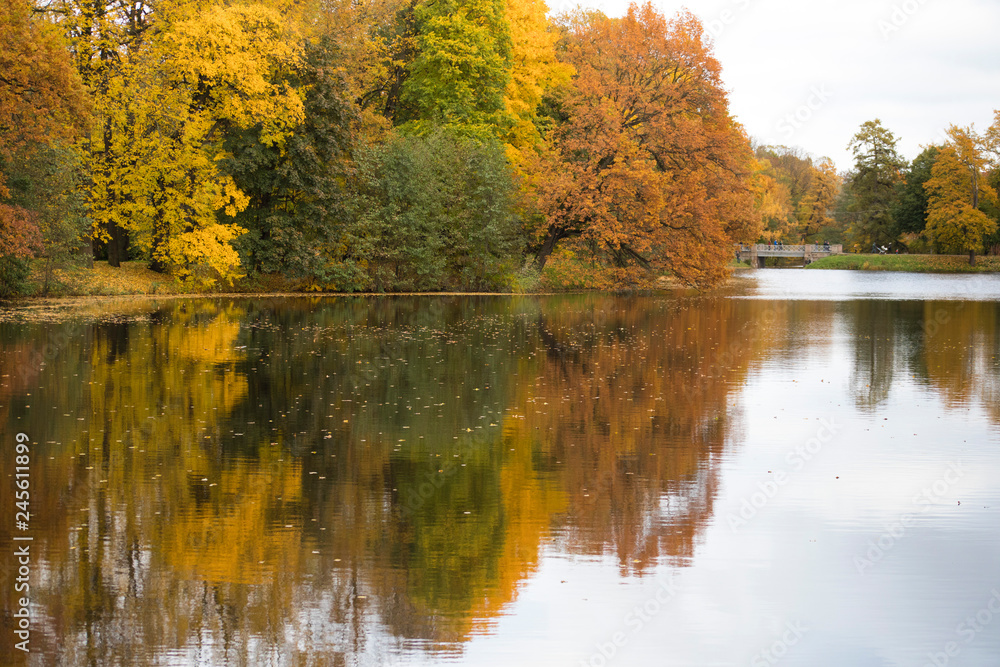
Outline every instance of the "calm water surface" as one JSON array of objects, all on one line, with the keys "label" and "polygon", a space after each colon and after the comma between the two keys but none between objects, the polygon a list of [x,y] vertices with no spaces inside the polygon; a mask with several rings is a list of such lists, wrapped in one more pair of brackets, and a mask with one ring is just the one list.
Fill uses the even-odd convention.
[{"label": "calm water surface", "polygon": [[14,436],[22,431],[31,437],[31,665],[694,665],[980,666],[1000,663],[1000,279],[765,269],[746,274],[718,295],[230,299],[178,299],[0,310],[0,517],[0,598],[4,603],[1,656],[15,665],[27,662],[13,647]]}]

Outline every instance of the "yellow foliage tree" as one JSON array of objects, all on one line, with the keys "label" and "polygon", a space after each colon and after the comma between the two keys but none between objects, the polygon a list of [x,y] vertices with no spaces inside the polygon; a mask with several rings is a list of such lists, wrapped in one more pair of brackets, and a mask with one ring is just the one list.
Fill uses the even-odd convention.
[{"label": "yellow foliage tree", "polygon": [[813,173],[809,187],[800,204],[797,214],[800,235],[806,239],[819,233],[822,229],[833,225],[834,221],[829,215],[830,209],[834,206],[840,187],[840,181],[833,163],[827,160],[820,164],[819,168],[809,167]]},{"label": "yellow foliage tree", "polygon": [[507,0],[506,13],[510,28],[511,46],[511,74],[505,95],[507,109],[514,119],[514,123],[506,138],[511,156],[516,162],[521,151],[535,146],[541,139],[537,124],[538,120],[537,109],[546,90],[558,84],[567,82],[574,71],[571,65],[557,61],[555,46],[560,36],[553,30],[546,16],[547,8],[544,0]]},{"label": "yellow foliage tree", "polygon": [[148,217],[143,221],[153,268],[160,270],[172,269],[185,276],[197,268],[209,269],[207,279],[233,277],[240,261],[229,242],[245,230],[232,223],[220,222],[219,212],[230,217],[247,207],[247,197],[215,165],[227,156],[222,148],[223,131],[229,127],[248,128],[259,124],[261,143],[280,146],[304,117],[301,94],[289,83],[287,74],[300,58],[296,39],[277,12],[262,5],[218,6],[174,23],[149,54],[151,65],[163,63],[154,76],[160,78],[155,103],[150,106],[150,128],[144,139],[154,145],[157,158],[144,165]]},{"label": "yellow foliage tree", "polygon": [[227,219],[246,207],[248,199],[218,166],[227,156],[222,146],[227,130],[259,126],[262,143],[280,146],[304,117],[301,93],[292,85],[291,69],[299,62],[300,39],[276,9],[260,4],[203,6],[181,0],[166,0],[153,6],[141,3],[126,7],[97,0],[66,0],[54,9],[66,18],[63,25],[71,39],[77,67],[95,100],[95,113],[99,119],[84,146],[92,181],[89,197],[94,237],[108,243],[109,264],[116,265],[126,257],[128,243],[134,243],[151,258],[151,268],[212,280],[233,278],[238,273],[239,257],[229,242],[244,231]]},{"label": "yellow foliage tree", "polygon": [[997,222],[980,209],[982,205],[997,202],[997,193],[987,186],[986,170],[988,163],[984,153],[983,140],[970,128],[951,126],[948,131],[951,141],[942,148],[932,168],[932,177],[924,184],[929,200],[925,233],[933,242],[947,251],[968,252],[970,265],[975,265],[975,255],[982,250],[985,237],[997,230]]},{"label": "yellow foliage tree", "polygon": [[754,207],[760,216],[762,223],[761,237],[767,241],[776,241],[792,236],[795,231],[791,194],[789,187],[779,179],[776,169],[767,158],[755,160],[751,182],[754,194]]}]

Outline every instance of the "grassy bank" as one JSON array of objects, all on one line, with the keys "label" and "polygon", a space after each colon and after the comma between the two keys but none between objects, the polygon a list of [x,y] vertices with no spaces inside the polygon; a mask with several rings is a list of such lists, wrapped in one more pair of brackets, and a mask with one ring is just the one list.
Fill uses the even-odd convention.
[{"label": "grassy bank", "polygon": [[[68,297],[148,295],[314,293],[316,288],[307,282],[286,279],[280,276],[261,275],[240,279],[232,285],[197,285],[180,281],[171,276],[151,271],[143,261],[124,262],[120,268],[110,268],[106,262],[95,262],[93,268],[81,268],[56,272],[50,277],[47,294],[43,289],[43,275],[36,268],[29,282],[29,296]],[[977,257],[977,265],[970,268],[967,256],[945,255],[864,255],[846,254],[819,259],[806,267],[810,269],[830,269],[940,273],[969,273],[1000,272],[1000,257],[991,256]],[[557,257],[540,273],[526,269],[516,277],[510,291],[517,293],[546,293],[572,291],[613,290],[612,276],[606,271],[574,258]],[[645,290],[678,287],[677,282],[667,276],[654,277],[647,274],[632,285],[633,289]],[[748,269],[749,264],[732,262],[731,270]]]},{"label": "grassy bank", "polygon": [[[303,280],[291,280],[278,275],[257,275],[244,277],[231,284],[208,284],[182,281],[172,276],[151,271],[145,261],[123,262],[119,268],[110,267],[106,261],[96,261],[92,268],[77,268],[53,271],[46,282],[40,261],[33,266],[24,296],[29,298],[46,297],[50,298],[232,294],[315,294],[322,291],[313,283]],[[543,272],[527,266],[513,276],[510,286],[504,293],[539,294],[572,291],[612,291],[616,289],[613,271],[599,268],[586,261],[560,255],[550,260]],[[636,271],[631,289],[652,290],[678,287],[677,282],[667,276],[657,276]],[[731,268],[744,268],[734,263]]]},{"label": "grassy bank", "polygon": [[34,266],[28,284],[28,295],[37,297],[106,296],[227,293],[306,292],[308,286],[302,281],[291,281],[278,276],[261,276],[239,279],[232,285],[217,284],[210,286],[181,281],[172,276],[150,270],[145,261],[135,261],[123,262],[119,268],[110,267],[106,261],[95,261],[93,268],[77,268],[54,271],[48,280],[47,291],[45,278],[40,265]]},{"label": "grassy bank", "polygon": [[1000,272],[1000,256],[980,256],[976,258],[976,266],[970,266],[967,255],[890,255],[846,254],[826,257],[813,262],[806,268],[813,269],[829,269],[908,272],[927,273],[973,273]]}]

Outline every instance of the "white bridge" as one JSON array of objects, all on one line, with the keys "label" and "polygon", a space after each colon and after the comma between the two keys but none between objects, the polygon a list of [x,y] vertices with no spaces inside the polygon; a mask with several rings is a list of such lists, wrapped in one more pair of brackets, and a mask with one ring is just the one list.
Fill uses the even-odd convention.
[{"label": "white bridge", "polygon": [[839,244],[807,244],[799,245],[777,244],[756,244],[752,245],[738,245],[737,250],[740,260],[748,262],[754,268],[763,268],[765,257],[800,257],[804,259],[804,263],[808,264],[816,259],[830,255],[843,254],[843,246]]}]

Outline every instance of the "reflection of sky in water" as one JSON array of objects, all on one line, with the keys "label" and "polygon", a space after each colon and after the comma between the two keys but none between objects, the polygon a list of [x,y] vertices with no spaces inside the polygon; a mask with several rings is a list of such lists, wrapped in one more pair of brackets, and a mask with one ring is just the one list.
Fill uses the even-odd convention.
[{"label": "reflection of sky in water", "polygon": [[[948,665],[997,665],[1000,648],[1000,439],[983,400],[970,395],[949,404],[902,360],[913,342],[897,331],[889,345],[897,357],[877,362],[894,366],[886,395],[873,406],[858,400],[857,338],[865,327],[856,310],[831,305],[824,321],[801,320],[786,335],[797,343],[793,350],[779,346],[756,362],[737,398],[745,423],[721,467],[721,485],[713,515],[687,568],[663,566],[641,580],[616,577],[613,565],[552,552],[490,636],[473,639],[461,663],[473,665],[530,664],[602,664],[618,631],[625,633],[610,665],[926,665],[952,651]],[[655,597],[658,582],[673,578],[677,595],[639,629],[629,611]],[[839,427],[835,436],[811,455],[803,446],[822,432],[822,419]],[[772,290],[792,276],[785,273],[760,291]],[[898,296],[906,280],[892,280],[888,289]],[[992,621],[984,626],[968,621],[977,614]],[[935,295],[944,301],[955,293],[942,289]],[[860,280],[853,295],[872,287]],[[768,662],[768,647],[783,657]],[[816,284],[794,286],[811,294]],[[800,641],[789,628],[805,629]],[[784,471],[784,484],[773,482]]]},{"label": "reflection of sky in water", "polygon": [[888,272],[836,270],[780,269],[765,269],[740,272],[735,284],[749,288],[743,298],[821,300],[845,301],[855,299],[1000,300],[1000,275],[992,274],[941,275],[937,274],[917,274],[902,272]]}]

